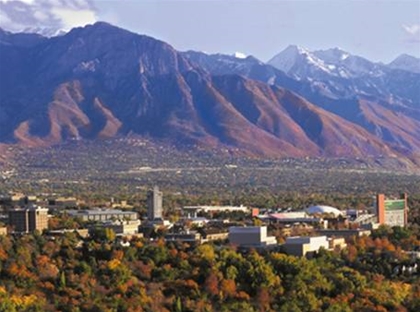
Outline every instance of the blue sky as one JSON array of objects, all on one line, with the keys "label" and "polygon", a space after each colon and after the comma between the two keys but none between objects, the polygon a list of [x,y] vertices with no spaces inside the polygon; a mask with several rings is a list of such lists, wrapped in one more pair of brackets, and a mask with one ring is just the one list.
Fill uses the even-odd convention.
[{"label": "blue sky", "polygon": [[[349,1],[343,0],[322,1],[318,0],[277,1],[255,0],[76,0],[22,0],[20,5],[35,8],[28,14],[50,15],[51,19],[43,19],[41,25],[53,24],[65,28],[103,20],[141,34],[146,34],[165,41],[180,50],[198,50],[214,53],[218,52],[230,54],[237,51],[254,55],[265,62],[290,44],[296,44],[312,50],[336,47],[375,61],[389,62],[400,54],[405,53],[420,57],[420,0]],[[12,30],[22,29],[23,20],[13,21],[13,12],[10,8],[18,2],[13,0],[0,0],[0,27]],[[8,16],[4,16],[6,5]]]}]

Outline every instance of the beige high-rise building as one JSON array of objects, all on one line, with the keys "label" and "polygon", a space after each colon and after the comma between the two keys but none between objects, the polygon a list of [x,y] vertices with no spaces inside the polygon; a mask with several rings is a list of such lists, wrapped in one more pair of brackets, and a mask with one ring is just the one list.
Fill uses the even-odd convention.
[{"label": "beige high-rise building", "polygon": [[148,216],[148,220],[152,221],[155,220],[162,219],[162,204],[163,194],[156,185],[153,189],[154,190],[149,190],[147,193],[147,202]]},{"label": "beige high-rise building", "polygon": [[48,209],[34,206],[29,206],[31,207],[19,208],[9,210],[9,223],[12,227],[14,232],[22,232],[26,233],[35,231],[36,230],[42,232],[43,230],[48,228]]}]

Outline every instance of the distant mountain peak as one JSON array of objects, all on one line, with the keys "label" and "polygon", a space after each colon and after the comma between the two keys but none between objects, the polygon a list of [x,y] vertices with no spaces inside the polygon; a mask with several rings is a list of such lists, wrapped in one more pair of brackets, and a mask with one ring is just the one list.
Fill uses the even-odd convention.
[{"label": "distant mountain peak", "polygon": [[302,68],[311,68],[314,70],[328,73],[332,74],[336,67],[334,64],[327,63],[322,59],[318,57],[315,53],[305,48],[295,45],[289,45],[288,47],[278,54],[267,63],[283,71],[288,74],[290,74],[299,79],[304,77],[306,75],[303,73],[292,73],[293,69],[297,67]]},{"label": "distant mountain peak", "polygon": [[102,30],[106,31],[111,29],[114,30],[120,30],[128,33],[129,31],[125,29],[119,27],[106,22],[100,21],[99,21],[92,24],[88,24],[84,26],[78,27],[72,29],[71,32],[81,30],[92,30],[96,31],[98,30]]},{"label": "distant mountain peak", "polygon": [[286,73],[288,73],[294,65],[296,61],[299,56],[300,55],[304,54],[306,50],[296,45],[290,45],[282,51],[267,62],[269,64],[281,70]]},{"label": "distant mountain peak", "polygon": [[395,69],[399,69],[416,73],[420,73],[420,58],[417,58],[413,56],[406,54],[400,54],[396,59],[391,62],[388,66]]},{"label": "distant mountain peak", "polygon": [[420,61],[420,58],[415,57],[411,55],[404,53],[400,55],[394,60],[394,61],[398,59],[414,59]]},{"label": "distant mountain peak", "polygon": [[306,48],[295,44],[292,44],[288,46],[282,51],[289,51],[298,53],[300,54],[307,53],[311,52]]},{"label": "distant mountain peak", "polygon": [[378,77],[383,75],[386,69],[383,64],[372,62],[362,57],[353,55],[339,48],[334,48],[323,50],[317,50],[313,51],[300,47],[291,45],[272,58],[268,63],[273,66],[298,79],[307,79],[312,81],[323,80],[327,80],[333,77],[348,78],[354,78],[366,75],[374,76]]}]

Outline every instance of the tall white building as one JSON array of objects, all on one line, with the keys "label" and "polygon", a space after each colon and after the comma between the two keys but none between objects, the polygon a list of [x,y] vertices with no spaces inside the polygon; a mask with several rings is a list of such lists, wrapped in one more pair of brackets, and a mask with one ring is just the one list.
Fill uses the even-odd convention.
[{"label": "tall white building", "polygon": [[156,185],[153,189],[154,190],[149,190],[147,194],[147,200],[148,216],[148,220],[151,221],[159,219],[162,219],[162,203],[163,195],[162,193]]}]

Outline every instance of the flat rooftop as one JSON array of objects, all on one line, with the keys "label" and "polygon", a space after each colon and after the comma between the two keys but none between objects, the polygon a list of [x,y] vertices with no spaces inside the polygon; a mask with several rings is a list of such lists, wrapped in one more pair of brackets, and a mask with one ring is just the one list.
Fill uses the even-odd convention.
[{"label": "flat rooftop", "polygon": [[64,211],[70,214],[79,214],[92,215],[111,214],[131,214],[136,213],[137,215],[137,212],[133,211],[126,211],[114,209],[92,209],[90,210],[68,210]]}]

